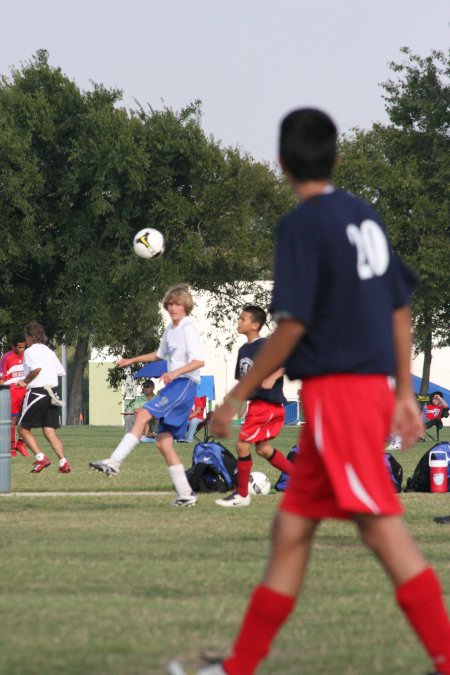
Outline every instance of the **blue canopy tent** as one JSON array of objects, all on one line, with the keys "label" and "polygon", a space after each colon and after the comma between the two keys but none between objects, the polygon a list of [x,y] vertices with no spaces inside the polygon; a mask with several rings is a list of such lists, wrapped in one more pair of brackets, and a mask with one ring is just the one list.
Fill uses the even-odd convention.
[{"label": "blue canopy tent", "polygon": [[[450,405],[450,390],[440,385],[436,384],[432,382],[429,382],[428,390],[428,394],[433,392],[438,391],[442,392],[444,400]],[[417,396],[419,394],[422,378],[411,374],[413,390]]]},{"label": "blue canopy tent", "polygon": [[[164,360],[159,360],[147,364],[133,375],[133,379],[142,378],[155,378],[160,377],[163,373],[167,371],[167,362]],[[202,376],[201,381],[198,387],[197,396],[205,396],[210,401],[215,400],[215,391],[214,376]]]}]

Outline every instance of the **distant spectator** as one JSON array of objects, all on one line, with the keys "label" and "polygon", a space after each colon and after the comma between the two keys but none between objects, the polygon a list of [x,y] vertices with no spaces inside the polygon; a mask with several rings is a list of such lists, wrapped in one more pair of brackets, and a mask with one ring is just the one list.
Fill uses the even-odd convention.
[{"label": "distant spectator", "polygon": [[443,428],[442,418],[445,418],[449,416],[449,406],[445,400],[444,400],[442,392],[437,391],[430,394],[430,402],[423,406],[423,419],[426,430],[435,427],[439,430]]},{"label": "distant spectator", "polygon": [[5,353],[1,359],[0,364],[0,384],[9,387],[11,404],[11,456],[16,456],[18,451],[21,455],[27,457],[29,454],[23,441],[20,437],[20,435],[16,443],[16,430],[17,420],[20,414],[24,397],[27,391],[17,383],[24,378],[24,368],[23,364],[26,345],[26,340],[24,334],[17,334],[12,337],[11,344],[11,350]]},{"label": "distant spectator", "polygon": [[204,421],[204,418],[206,406],[206,397],[204,396],[200,397],[196,396],[194,400],[194,404],[191,411],[189,418],[189,422],[188,427],[185,438],[181,440],[191,443],[192,441],[193,443],[194,435],[200,423]]}]

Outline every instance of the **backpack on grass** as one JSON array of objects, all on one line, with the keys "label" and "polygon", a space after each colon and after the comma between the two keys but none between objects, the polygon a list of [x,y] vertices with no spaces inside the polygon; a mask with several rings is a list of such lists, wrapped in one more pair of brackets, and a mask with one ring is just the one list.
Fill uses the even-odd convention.
[{"label": "backpack on grass", "polygon": [[385,452],[384,455],[385,463],[393,485],[395,490],[399,493],[402,491],[403,473],[403,468],[399,462],[389,453]]},{"label": "backpack on grass", "polygon": [[440,442],[431,447],[420,459],[414,471],[412,476],[407,479],[405,490],[407,492],[430,492],[430,474],[429,459],[430,453],[437,451],[446,452],[449,464],[448,463],[447,474],[450,486],[450,442]]},{"label": "backpack on grass", "polygon": [[185,472],[189,483],[194,492],[202,493],[217,492],[224,493],[235,488],[237,484],[237,461],[233,454],[226,448],[218,442],[209,441],[196,444],[193,451],[192,466]]}]

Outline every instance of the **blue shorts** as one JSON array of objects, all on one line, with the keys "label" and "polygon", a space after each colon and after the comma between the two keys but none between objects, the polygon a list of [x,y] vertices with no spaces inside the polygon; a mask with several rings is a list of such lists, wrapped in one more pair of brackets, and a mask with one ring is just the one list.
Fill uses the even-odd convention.
[{"label": "blue shorts", "polygon": [[188,378],[182,377],[174,380],[161,390],[158,395],[143,405],[143,408],[150,412],[152,416],[159,421],[157,433],[169,432],[175,439],[184,438],[188,423],[189,416],[192,408],[197,391],[197,383]]}]

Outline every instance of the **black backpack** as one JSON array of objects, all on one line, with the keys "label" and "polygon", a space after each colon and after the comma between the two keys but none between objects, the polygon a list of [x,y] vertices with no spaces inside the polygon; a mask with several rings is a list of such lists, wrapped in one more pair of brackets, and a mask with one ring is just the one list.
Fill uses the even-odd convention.
[{"label": "black backpack", "polygon": [[[408,478],[406,483],[405,492],[430,492],[430,478],[429,455],[436,450],[445,451],[450,461],[450,443],[446,442],[442,442],[436,444],[423,455],[419,461],[414,471],[412,476]],[[450,470],[450,463],[447,471],[449,476]]]},{"label": "black backpack", "polygon": [[224,493],[235,488],[237,484],[237,461],[233,454],[220,443],[211,441],[196,444],[193,451],[193,464],[186,472],[187,479],[194,492],[204,493],[217,492]]},{"label": "black backpack", "polygon": [[393,485],[396,492],[400,493],[402,490],[403,472],[403,468],[399,462],[389,453],[385,452],[384,456],[386,467],[387,468]]}]

